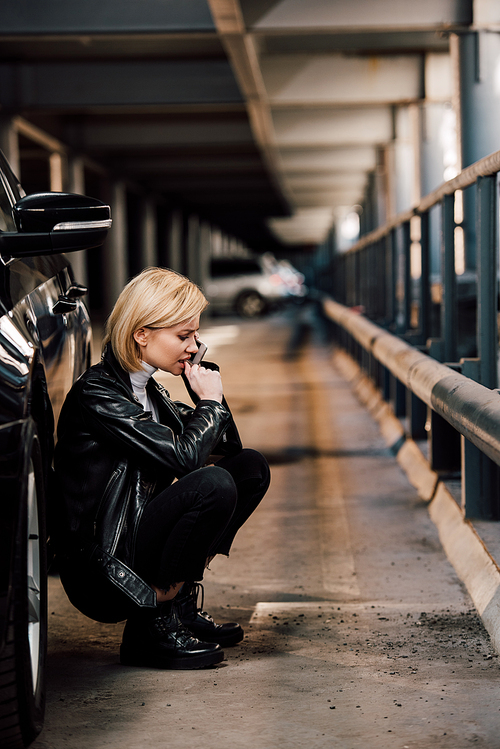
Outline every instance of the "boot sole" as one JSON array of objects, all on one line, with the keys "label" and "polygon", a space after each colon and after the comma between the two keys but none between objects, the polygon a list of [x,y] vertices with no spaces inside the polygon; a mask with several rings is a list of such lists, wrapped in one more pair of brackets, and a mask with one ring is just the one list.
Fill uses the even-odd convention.
[{"label": "boot sole", "polygon": [[224,653],[221,649],[213,653],[205,653],[198,655],[183,657],[161,658],[152,654],[144,653],[128,652],[122,645],[120,648],[120,663],[127,666],[150,667],[154,668],[179,670],[198,669],[208,667],[220,663],[224,658]]},{"label": "boot sole", "polygon": [[241,631],[231,635],[229,634],[225,637],[221,636],[217,638],[217,636],[213,636],[213,637],[205,632],[200,632],[194,635],[196,637],[204,642],[216,643],[223,647],[228,647],[233,646],[239,643],[243,640],[245,632]]}]

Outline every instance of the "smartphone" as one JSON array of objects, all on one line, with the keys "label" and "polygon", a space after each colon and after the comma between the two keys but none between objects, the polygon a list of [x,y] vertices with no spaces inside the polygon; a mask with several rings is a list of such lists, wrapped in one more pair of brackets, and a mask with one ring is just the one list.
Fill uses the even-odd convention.
[{"label": "smartphone", "polygon": [[192,357],[190,361],[191,364],[199,364],[203,358],[208,348],[207,345],[198,339],[196,342],[198,346],[198,351]]}]

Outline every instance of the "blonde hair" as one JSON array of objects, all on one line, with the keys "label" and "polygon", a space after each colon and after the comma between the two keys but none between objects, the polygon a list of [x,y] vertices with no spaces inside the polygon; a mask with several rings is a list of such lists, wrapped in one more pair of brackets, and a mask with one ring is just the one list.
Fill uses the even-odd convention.
[{"label": "blonde hair", "polygon": [[159,267],[150,267],[145,269],[131,280],[122,290],[107,321],[103,341],[103,349],[109,342],[120,365],[128,372],[140,371],[140,350],[133,336],[134,332],[142,327],[153,327],[157,328],[170,327],[190,320],[201,313],[209,305],[200,288],[184,276],[174,271]]}]

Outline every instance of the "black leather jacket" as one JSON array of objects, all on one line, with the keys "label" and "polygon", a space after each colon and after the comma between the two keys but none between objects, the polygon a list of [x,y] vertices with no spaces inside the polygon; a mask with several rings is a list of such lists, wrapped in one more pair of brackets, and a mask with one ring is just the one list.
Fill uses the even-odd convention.
[{"label": "black leather jacket", "polygon": [[[56,546],[62,567],[61,576],[70,599],[85,614],[102,621],[118,621],[125,617],[120,610],[113,614],[112,594],[118,594],[116,607],[131,602],[140,606],[153,606],[156,602],[154,591],[133,572],[136,533],[143,510],[148,501],[174,481],[203,466],[212,454],[233,454],[241,449],[241,443],[227,404],[209,400],[199,401],[195,407],[172,401],[164,387],[151,378],[147,386],[148,394],[157,409],[159,422],[154,421],[150,412],[145,411],[134,395],[128,374],[119,365],[109,346],[100,363],[87,370],[73,386],[66,399],[59,418],[57,443],[55,453],[55,470],[59,491],[56,531]],[[95,601],[95,592],[102,590],[100,597],[107,600]]]}]

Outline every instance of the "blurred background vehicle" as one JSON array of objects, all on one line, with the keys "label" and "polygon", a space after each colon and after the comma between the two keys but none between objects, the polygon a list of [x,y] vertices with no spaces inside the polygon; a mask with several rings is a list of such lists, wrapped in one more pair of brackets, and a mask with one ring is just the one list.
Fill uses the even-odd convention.
[{"label": "blurred background vehicle", "polygon": [[276,260],[273,255],[267,253],[259,257],[213,258],[210,263],[210,276],[205,285],[204,290],[210,302],[210,312],[234,312],[243,318],[256,318],[292,299],[305,295],[304,277],[286,260]]},{"label": "blurred background vehicle", "polygon": [[14,748],[28,746],[41,730],[44,718],[45,688],[44,670],[47,640],[47,543],[50,530],[50,501],[53,491],[51,469],[55,424],[65,396],[74,381],[90,363],[91,327],[88,313],[82,299],[88,290],[75,280],[68,257],[62,253],[101,246],[111,224],[109,207],[95,199],[64,193],[43,193],[26,196],[4,157],[0,152],[0,746]]}]

